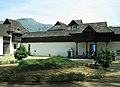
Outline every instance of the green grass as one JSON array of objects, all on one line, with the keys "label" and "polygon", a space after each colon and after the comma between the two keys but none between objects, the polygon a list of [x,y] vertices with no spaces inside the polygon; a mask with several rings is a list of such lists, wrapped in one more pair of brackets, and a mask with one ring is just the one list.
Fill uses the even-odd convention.
[{"label": "green grass", "polygon": [[19,64],[19,65],[24,62],[26,62],[28,64],[34,64],[38,63],[43,59],[29,59],[25,60],[21,60]]},{"label": "green grass", "polygon": [[20,61],[18,66],[17,67],[12,69],[12,70],[20,72],[18,71],[24,71],[39,70],[47,70],[52,69],[65,68],[69,68],[78,66],[82,64],[83,63],[77,63],[73,61],[68,58],[60,57],[50,57],[52,58],[42,60],[38,59],[34,59],[24,60]]},{"label": "green grass", "polygon": [[[102,70],[100,70],[97,72],[91,73],[90,76],[88,76],[84,74],[77,72],[61,72],[61,70],[56,72],[57,71],[53,69],[57,69],[61,68],[64,69],[68,68],[77,67],[83,65],[83,63],[76,61],[75,62],[69,59],[70,58],[60,57],[52,57],[48,59],[30,59],[22,60],[20,61],[18,66],[14,67],[13,68],[9,70],[5,70],[4,72],[1,72],[0,76],[0,80],[4,81],[19,82],[39,82],[46,81],[51,83],[52,82],[60,82],[77,81],[83,81],[90,78],[90,79],[93,78],[100,78],[104,76],[104,74]],[[53,72],[50,71],[53,70]],[[35,72],[30,72],[33,71]],[[43,71],[45,72],[42,72]]]},{"label": "green grass", "polygon": [[0,61],[0,65],[9,64],[15,64],[19,62],[20,61],[14,60],[11,60],[7,61]]}]

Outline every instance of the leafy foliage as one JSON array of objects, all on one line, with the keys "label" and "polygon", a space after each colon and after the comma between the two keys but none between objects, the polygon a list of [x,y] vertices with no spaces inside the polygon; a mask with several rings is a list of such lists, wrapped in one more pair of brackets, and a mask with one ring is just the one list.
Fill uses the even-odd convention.
[{"label": "leafy foliage", "polygon": [[63,72],[57,74],[55,73],[46,75],[43,73],[35,73],[31,74],[19,73],[9,73],[8,72],[0,74],[0,80],[4,81],[15,82],[24,82],[22,83],[27,82],[38,82],[39,83],[45,81],[52,83],[50,82],[61,82],[76,81],[83,81],[87,79],[87,76],[85,74],[72,72],[65,73],[61,73]]},{"label": "leafy foliage", "polygon": [[72,72],[68,73],[65,73],[53,74],[49,76],[49,82],[62,82],[75,81],[82,81],[86,79],[86,75],[81,73],[77,73]]},{"label": "leafy foliage", "polygon": [[33,76],[35,81],[37,82],[41,82],[41,80],[42,80],[44,75],[40,73],[37,73],[32,75]]},{"label": "leafy foliage", "polygon": [[101,65],[104,69],[108,69],[106,68],[110,67],[111,63],[112,65],[112,61],[113,57],[112,59],[113,55],[113,51],[111,51],[106,48],[107,49],[102,49],[99,51],[98,51],[97,55],[94,60],[96,61],[95,64],[96,66],[97,63]]},{"label": "leafy foliage", "polygon": [[20,45],[19,49],[18,47],[15,53],[14,54],[15,59],[22,60],[22,58],[26,58],[28,56],[28,52],[25,47],[24,45],[20,44]]}]

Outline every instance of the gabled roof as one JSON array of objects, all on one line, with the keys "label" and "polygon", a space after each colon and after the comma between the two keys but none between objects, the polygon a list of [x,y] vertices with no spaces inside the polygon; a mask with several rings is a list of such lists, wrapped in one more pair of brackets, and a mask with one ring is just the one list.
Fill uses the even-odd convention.
[{"label": "gabled roof", "polygon": [[112,32],[107,26],[107,22],[99,22],[95,23],[85,23],[91,26],[96,32],[101,33],[107,33]]},{"label": "gabled roof", "polygon": [[90,25],[83,24],[79,27],[80,28],[72,31],[71,30],[71,34],[83,33],[82,32]]},{"label": "gabled roof", "polygon": [[0,36],[8,36],[9,37],[8,33],[6,31],[6,26],[5,26],[2,24],[0,24]]},{"label": "gabled roof", "polygon": [[95,30],[95,32],[102,33],[110,33],[114,32],[107,27],[107,23],[105,22],[99,22],[95,23],[89,23],[81,24],[79,29],[76,30],[70,33],[74,34],[77,33],[81,33],[89,26]]},{"label": "gabled roof", "polygon": [[79,25],[83,24],[82,20],[73,20],[67,25],[71,25],[75,23],[78,25]]},{"label": "gabled roof", "polygon": [[107,27],[115,33],[113,34],[120,34],[120,27]]},{"label": "gabled roof", "polygon": [[24,38],[28,38],[41,37],[53,37],[66,36],[70,36],[69,33],[69,31],[45,31],[43,32],[27,32],[21,37]]},{"label": "gabled roof", "polygon": [[[13,32],[14,33],[24,33],[29,31],[27,30],[23,27],[19,21],[10,19],[6,19],[3,24],[4,25],[8,25],[6,26],[11,25],[9,29],[8,30]],[[20,31],[17,30],[20,29]]]},{"label": "gabled roof", "polygon": [[56,31],[63,30],[67,30],[68,29],[66,24],[65,24],[61,22],[57,21],[57,23],[47,31]]}]

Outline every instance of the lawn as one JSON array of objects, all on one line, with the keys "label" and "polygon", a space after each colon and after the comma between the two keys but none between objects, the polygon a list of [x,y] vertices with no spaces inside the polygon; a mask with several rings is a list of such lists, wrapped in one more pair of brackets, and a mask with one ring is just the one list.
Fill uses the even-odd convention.
[{"label": "lawn", "polygon": [[[62,57],[52,57],[48,59],[35,59],[21,60],[17,66],[14,66],[12,69],[10,66],[6,68],[4,67],[3,73],[2,71],[1,74],[1,80],[3,79],[5,81],[16,81],[14,82],[18,81],[18,82],[21,81],[26,80],[28,82],[30,79],[30,82],[35,81],[37,81],[39,77],[39,79],[43,80],[42,81],[46,80],[44,81],[69,81],[80,80],[80,78],[83,78],[82,81],[84,78],[82,77],[86,77],[89,70],[90,72],[95,70],[93,69],[91,69],[87,67],[85,67],[86,63],[83,63],[79,61],[73,61],[68,58]],[[87,71],[81,72],[83,71],[82,69],[86,70]],[[33,80],[31,81],[31,76]],[[56,80],[52,80],[55,78],[56,78]],[[37,80],[35,79],[33,78],[37,78]],[[9,68],[11,69],[8,69]],[[19,80],[18,79],[19,77]],[[47,78],[49,79],[46,79]],[[63,78],[65,79],[62,79]]]},{"label": "lawn", "polygon": [[[66,83],[68,87],[72,87],[74,85],[76,87],[80,87],[78,86],[85,87],[97,87],[95,86],[102,87],[120,87],[120,66],[119,68],[120,64],[120,59],[118,58],[114,63],[113,61],[113,66],[110,68],[108,70],[106,74],[107,75],[103,77],[105,78],[95,79],[91,79],[83,82],[82,80],[82,82],[80,81],[70,82],[69,85],[66,81]],[[60,68],[56,67],[58,68],[55,67],[51,69],[37,69],[30,71],[32,70],[25,70],[17,73],[20,74],[25,74],[27,75],[32,74],[36,75],[34,74],[40,74],[36,76],[41,76],[41,73],[45,75],[54,74],[74,72],[75,73],[80,73],[85,74],[85,75],[94,71],[97,71],[94,69],[92,69],[88,67],[84,66],[84,63],[83,65],[71,67],[67,67],[63,68],[65,67]],[[20,66],[18,65],[19,66],[15,65],[14,66],[12,65],[4,66],[6,65],[2,66],[0,66],[0,72],[6,70],[10,69],[17,66],[18,67]],[[57,87],[55,86],[60,87],[66,87],[65,84],[61,83],[59,83],[59,85],[61,85],[62,86],[58,86],[58,84],[51,84],[52,85],[48,84],[46,84],[50,87]],[[30,60],[27,61],[29,66],[30,63],[30,65],[35,63],[36,61],[37,60],[32,60],[34,62],[30,62],[32,61]],[[74,63],[71,61],[67,62],[70,63]],[[39,61],[41,61],[40,59]],[[58,60],[57,62],[59,62]],[[22,78],[21,76],[20,78]],[[29,87],[31,87],[30,85]],[[46,85],[45,87],[47,87]]]}]

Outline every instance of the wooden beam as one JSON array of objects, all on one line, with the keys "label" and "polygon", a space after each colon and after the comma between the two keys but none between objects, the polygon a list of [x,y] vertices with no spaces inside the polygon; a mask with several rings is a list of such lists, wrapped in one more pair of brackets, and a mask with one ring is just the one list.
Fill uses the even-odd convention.
[{"label": "wooden beam", "polygon": [[106,49],[108,47],[108,43],[110,42],[106,42]]},{"label": "wooden beam", "polygon": [[86,42],[86,57],[88,57],[88,42]]},{"label": "wooden beam", "polygon": [[95,57],[97,54],[97,42],[95,42],[96,48]]},{"label": "wooden beam", "polygon": [[76,56],[78,56],[78,42],[74,42],[76,43]]}]

